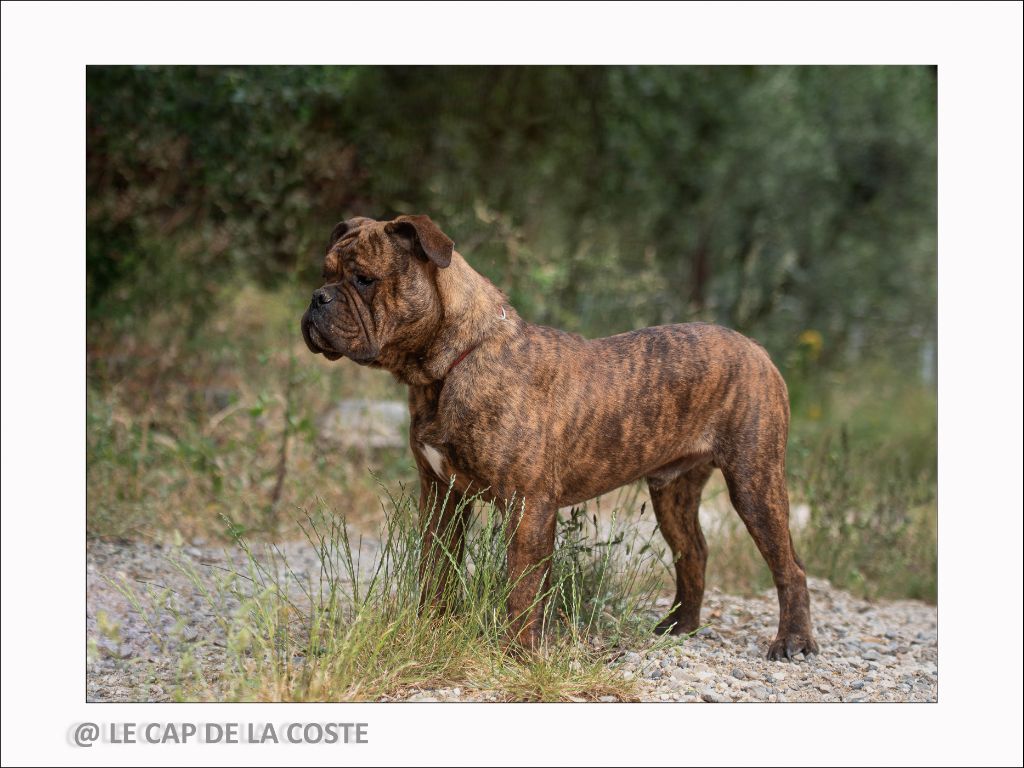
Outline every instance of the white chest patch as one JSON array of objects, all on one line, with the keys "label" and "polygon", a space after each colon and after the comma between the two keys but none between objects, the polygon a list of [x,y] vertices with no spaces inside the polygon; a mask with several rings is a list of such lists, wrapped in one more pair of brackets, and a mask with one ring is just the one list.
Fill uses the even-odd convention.
[{"label": "white chest patch", "polygon": [[427,461],[434,472],[439,478],[443,477],[442,461],[442,456],[435,447],[421,442],[420,446],[424,457]]}]

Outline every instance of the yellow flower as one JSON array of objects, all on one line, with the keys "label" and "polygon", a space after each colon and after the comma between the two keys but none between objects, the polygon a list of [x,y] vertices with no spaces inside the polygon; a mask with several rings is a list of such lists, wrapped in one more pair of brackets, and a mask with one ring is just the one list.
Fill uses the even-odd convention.
[{"label": "yellow flower", "polygon": [[821,352],[823,345],[823,337],[819,331],[812,329],[807,329],[801,333],[798,339],[798,343],[807,349],[811,359],[817,359]]}]

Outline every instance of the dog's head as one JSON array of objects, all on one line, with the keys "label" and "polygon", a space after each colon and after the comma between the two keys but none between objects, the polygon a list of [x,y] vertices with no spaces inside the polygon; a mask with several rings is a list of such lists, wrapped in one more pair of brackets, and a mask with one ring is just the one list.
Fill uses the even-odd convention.
[{"label": "dog's head", "polygon": [[361,364],[387,366],[387,356],[415,354],[434,335],[443,317],[443,308],[437,292],[434,271],[448,267],[453,255],[453,243],[428,216],[400,216],[389,222],[359,217],[339,223],[331,234],[323,265],[323,285],[315,291],[301,322],[302,334],[309,349],[332,360],[345,356]]}]

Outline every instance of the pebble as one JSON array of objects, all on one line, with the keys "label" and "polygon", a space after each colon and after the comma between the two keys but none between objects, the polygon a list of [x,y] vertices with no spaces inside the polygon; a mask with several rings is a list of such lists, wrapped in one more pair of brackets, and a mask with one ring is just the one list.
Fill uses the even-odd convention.
[{"label": "pebble", "polygon": [[728,703],[733,700],[727,696],[718,693],[712,690],[706,690],[701,693],[701,697],[703,701],[711,703]]},{"label": "pebble", "polygon": [[769,700],[770,692],[763,686],[756,686],[748,690],[750,695],[756,699],[763,701]]}]

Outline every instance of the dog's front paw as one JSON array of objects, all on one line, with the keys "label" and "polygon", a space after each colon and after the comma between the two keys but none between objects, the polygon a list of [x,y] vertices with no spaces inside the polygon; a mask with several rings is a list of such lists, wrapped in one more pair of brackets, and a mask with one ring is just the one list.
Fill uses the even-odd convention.
[{"label": "dog's front paw", "polygon": [[811,635],[795,634],[782,635],[780,634],[770,646],[766,658],[773,661],[791,661],[798,655],[802,653],[805,659],[820,652],[818,646]]},{"label": "dog's front paw", "polygon": [[655,634],[661,635],[668,634],[676,636],[688,635],[699,629],[699,621],[692,619],[683,618],[679,617],[677,613],[673,612],[666,617],[657,624],[654,630]]}]

